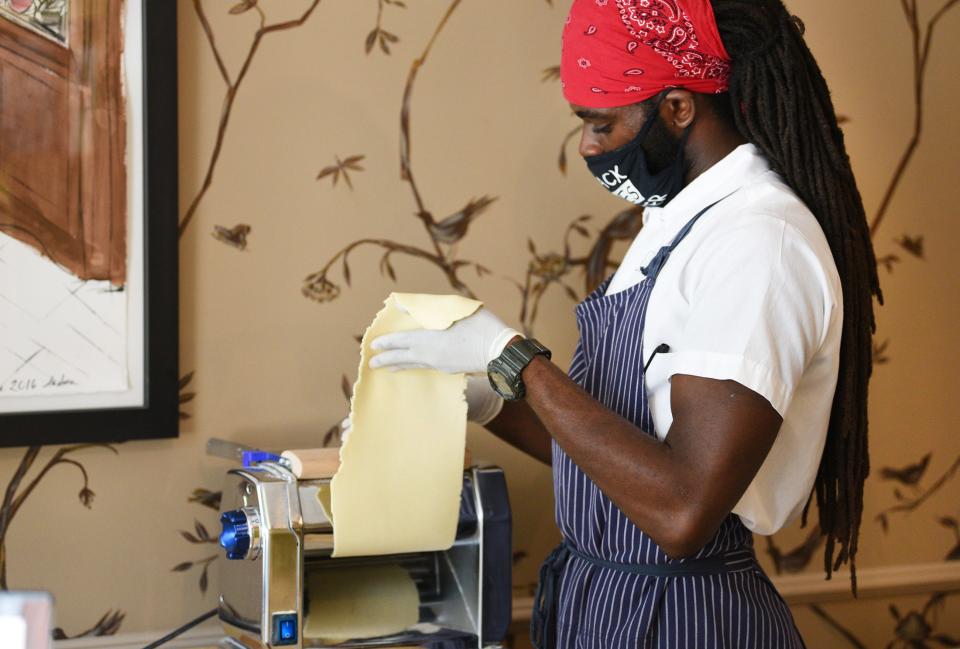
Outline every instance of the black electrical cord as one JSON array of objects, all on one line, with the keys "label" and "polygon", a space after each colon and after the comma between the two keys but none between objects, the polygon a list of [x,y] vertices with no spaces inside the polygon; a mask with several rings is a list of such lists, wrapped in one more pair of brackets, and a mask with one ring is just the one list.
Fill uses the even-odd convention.
[{"label": "black electrical cord", "polygon": [[218,609],[212,609],[156,641],[144,647],[143,649],[155,649],[166,643],[182,633],[212,617],[218,613]]}]

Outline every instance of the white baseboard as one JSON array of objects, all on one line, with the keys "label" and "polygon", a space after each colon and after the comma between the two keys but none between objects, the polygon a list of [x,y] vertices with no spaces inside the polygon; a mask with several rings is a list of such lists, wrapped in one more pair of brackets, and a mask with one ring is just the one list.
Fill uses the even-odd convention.
[{"label": "white baseboard", "polygon": [[[859,569],[857,573],[858,599],[882,598],[960,590],[960,562],[935,562],[931,563]],[[830,581],[825,580],[823,574],[806,574],[771,577],[782,597],[791,605],[808,604],[852,600],[849,572],[834,573]]]},{"label": "white baseboard", "polygon": [[[57,641],[53,643],[54,649],[140,649],[164,636],[173,629],[149,632],[123,633],[111,636],[88,637]],[[224,637],[224,632],[218,621],[214,620],[198,626],[185,632],[176,638],[163,645],[163,649],[198,649],[210,647],[216,647],[218,642]]]},{"label": "white baseboard", "polygon": [[[858,599],[886,598],[946,591],[960,590],[960,561],[859,569],[858,574]],[[771,577],[775,585],[788,604],[800,605],[851,600],[849,573],[836,573],[829,582],[817,573]],[[170,631],[134,633],[59,641],[54,643],[54,649],[141,649]],[[165,645],[163,649],[198,649],[215,646],[224,635],[218,622],[211,621],[192,629]],[[516,598],[513,603],[513,618],[516,623],[530,620],[533,602],[532,598]]]}]

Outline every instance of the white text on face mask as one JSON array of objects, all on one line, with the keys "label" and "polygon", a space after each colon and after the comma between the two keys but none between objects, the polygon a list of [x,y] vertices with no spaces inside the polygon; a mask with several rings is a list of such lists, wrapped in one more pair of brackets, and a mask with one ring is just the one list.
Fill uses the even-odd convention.
[{"label": "white text on face mask", "polygon": [[617,189],[611,189],[611,191],[614,195],[622,198],[636,205],[640,205],[644,203],[644,197],[630,180],[626,180]]},{"label": "white text on face mask", "polygon": [[653,195],[649,198],[645,198],[628,177],[620,172],[619,168],[616,164],[613,168],[596,177],[599,183],[610,191],[615,195],[633,204],[648,207],[656,207],[665,201],[666,195]]},{"label": "white text on face mask", "polygon": [[614,166],[611,170],[605,172],[597,178],[605,187],[610,188],[620,184],[628,178],[626,175],[620,173],[618,166]]}]

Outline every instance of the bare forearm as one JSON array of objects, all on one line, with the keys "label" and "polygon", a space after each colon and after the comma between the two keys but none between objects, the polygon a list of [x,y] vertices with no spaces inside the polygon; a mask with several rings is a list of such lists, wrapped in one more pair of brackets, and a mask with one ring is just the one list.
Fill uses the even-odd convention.
[{"label": "bare forearm", "polygon": [[486,424],[486,428],[498,437],[516,448],[547,465],[551,465],[551,436],[540,420],[527,403],[523,401],[506,401],[499,415]]},{"label": "bare forearm", "polygon": [[743,495],[772,446],[783,420],[766,398],[732,380],[717,380],[678,374],[671,378],[671,411],[674,419],[664,443],[598,402],[542,356],[537,358],[523,372],[527,393],[527,403],[558,444],[623,513],[672,557],[683,557],[698,551],[713,535]]},{"label": "bare forearm", "polygon": [[682,519],[686,514],[690,497],[685,486],[690,473],[671,447],[644,432],[595,400],[546,359],[538,358],[527,367],[523,375],[527,391],[526,401],[536,416],[569,456],[633,522],[669,552],[675,548],[680,553],[676,539],[683,536],[686,526]]}]

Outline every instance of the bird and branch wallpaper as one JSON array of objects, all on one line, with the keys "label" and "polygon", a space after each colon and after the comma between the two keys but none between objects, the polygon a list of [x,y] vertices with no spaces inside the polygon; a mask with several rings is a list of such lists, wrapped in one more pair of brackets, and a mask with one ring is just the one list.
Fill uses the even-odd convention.
[{"label": "bird and branch wallpaper", "polygon": [[[357,361],[357,337],[390,290],[459,293],[484,300],[497,314],[552,345],[559,363],[568,362],[575,342],[574,305],[612,271],[641,224],[641,212],[598,190],[576,154],[578,123],[561,97],[557,71],[559,40],[568,0],[177,0],[180,79],[181,438],[173,440],[0,451],[0,480],[7,486],[0,510],[0,588],[42,588],[55,592],[58,638],[172,628],[215,605],[216,510],[226,461],[204,455],[205,440],[214,436],[271,449],[338,444],[336,423],[345,415]],[[959,0],[790,0],[829,82],[870,219],[886,302],[879,310],[871,391],[871,475],[867,487],[859,569],[960,561],[960,407],[954,393],[960,356],[953,332],[960,314],[960,273],[950,254],[960,237],[956,152],[960,128],[950,109],[960,100]],[[794,613],[809,646],[918,648],[960,645],[960,592],[920,589],[913,594],[795,604]],[[468,439],[475,456],[506,467],[515,510],[515,597],[530,597],[540,560],[555,542],[549,471],[473,427]],[[817,529],[796,525],[770,538],[757,537],[756,550],[772,575],[820,574],[822,547]]]}]

